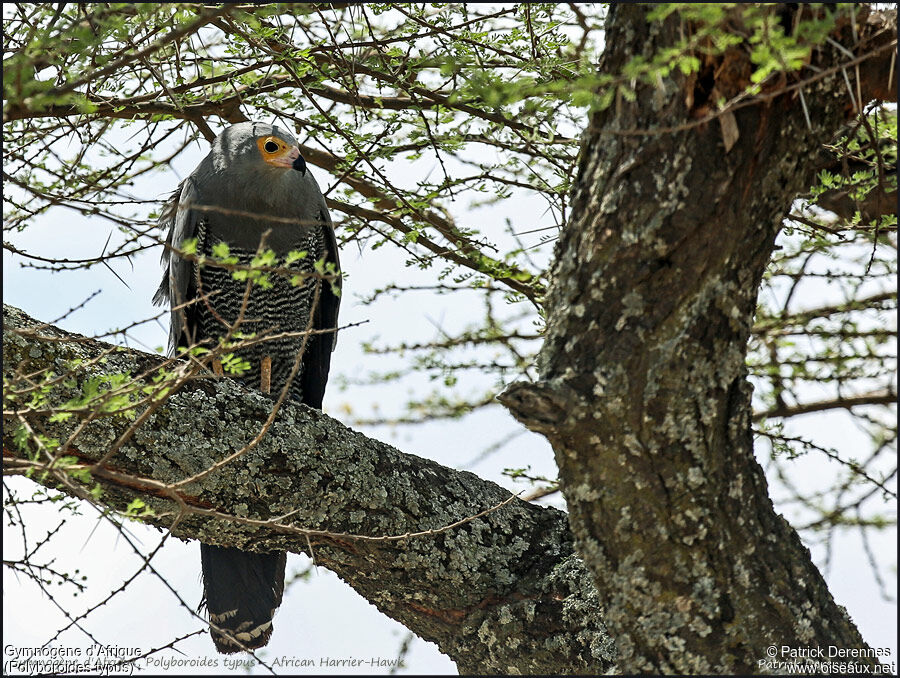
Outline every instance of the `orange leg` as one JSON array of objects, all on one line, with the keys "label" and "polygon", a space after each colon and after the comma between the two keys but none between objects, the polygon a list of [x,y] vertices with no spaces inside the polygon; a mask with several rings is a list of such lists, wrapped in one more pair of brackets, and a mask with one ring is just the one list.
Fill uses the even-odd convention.
[{"label": "orange leg", "polygon": [[270,356],[264,356],[261,360],[261,381],[260,390],[264,393],[268,394],[271,389],[271,366],[272,362]]}]

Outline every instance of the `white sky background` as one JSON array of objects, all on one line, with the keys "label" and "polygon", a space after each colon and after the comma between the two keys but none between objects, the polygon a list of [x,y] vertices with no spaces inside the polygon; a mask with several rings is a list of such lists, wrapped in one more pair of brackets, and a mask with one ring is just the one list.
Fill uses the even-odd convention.
[{"label": "white sky background", "polygon": [[[408,255],[391,246],[361,252],[353,244],[340,252],[347,276],[340,323],[369,322],[342,332],[332,363],[332,383],[326,394],[324,411],[347,422],[346,406],[362,415],[377,401],[384,416],[401,412],[391,404],[407,401],[409,384],[427,385],[424,378],[373,387],[337,389],[337,375],[352,378],[371,371],[381,372],[404,364],[395,357],[363,355],[360,344],[377,336],[379,345],[440,339],[438,328],[457,330],[482,313],[480,296],[468,291],[446,296],[417,291],[363,306],[357,298],[391,282],[422,284],[427,277],[402,266]],[[282,657],[312,660],[309,673],[387,673],[388,669],[365,663],[356,668],[321,666],[320,659],[394,660],[406,629],[384,615],[322,567],[309,578],[290,587],[276,618],[272,642],[258,655],[269,662]],[[67,330],[92,335],[153,316],[160,311],[149,303],[161,277],[158,248],[134,257],[132,265],[119,261],[112,264],[129,289],[104,268],[53,274],[20,267],[21,259],[3,250],[3,300],[40,320],[52,321],[99,289],[103,293],[58,324]],[[124,591],[80,623],[102,643],[148,651],[202,627],[155,577],[144,573]],[[63,571],[78,569],[89,578],[87,592],[72,598],[69,586],[54,591],[59,603],[76,613],[100,601],[140,567],[140,561],[117,533],[85,506],[85,520],[69,521],[46,548],[58,556],[54,566]],[[459,469],[491,444],[522,429],[499,404],[458,420],[403,427],[367,427],[359,430],[409,452]],[[835,599],[846,607],[870,646],[890,648],[896,662],[896,603],[883,600],[856,530],[838,530],[826,576]],[[74,258],[97,256],[113,227],[103,219],[88,220],[69,211],[56,210],[35,221],[25,233],[3,233],[16,247],[46,256]],[[4,571],[3,647],[41,646],[67,621],[57,608],[32,582]],[[524,487],[502,475],[504,468],[530,466],[535,475],[555,476],[552,450],[543,438],[527,431],[469,469],[516,492]],[[496,240],[506,217],[522,232],[553,223],[543,200],[520,193],[501,204],[475,210],[467,210],[468,196],[450,207],[460,223],[478,223]],[[198,544],[171,539],[151,562],[194,610],[201,596]],[[795,433],[817,434],[839,450],[866,450],[869,444],[842,412],[803,416],[789,425]],[[178,159],[170,173],[139,177],[131,192],[145,200],[163,199],[208,151],[204,141]],[[400,673],[455,673],[455,665],[431,644],[415,638]],[[896,529],[871,534],[871,544],[891,598],[896,599]],[[181,659],[206,657],[219,662],[211,671],[227,673],[223,657],[216,654],[206,632],[177,645],[184,655],[166,649],[157,656]],[[797,482],[826,484],[834,470],[820,458],[808,456],[795,461]],[[422,173],[437,171],[435,160],[425,158],[413,164],[399,158],[390,169],[402,184],[413,184]],[[148,323],[128,333],[148,349],[166,345],[168,320],[159,323]],[[57,513],[43,507],[24,512],[35,540],[58,523]],[[812,286],[796,299],[796,308],[822,306],[834,292]],[[128,530],[146,553],[159,542],[160,532],[132,523]],[[459,375],[459,388],[477,393],[492,382],[470,369]],[[86,647],[93,644],[81,631],[69,629],[53,645]],[[4,545],[16,549],[20,533],[4,524]],[[290,555],[287,573],[308,567],[308,558]],[[821,565],[825,558],[824,545],[810,544],[815,562]],[[331,182],[325,171],[309,166],[323,188]],[[27,497],[29,481],[13,478],[10,484]],[[782,508],[789,520],[803,520],[802,510]],[[211,669],[180,666],[171,672],[208,673]],[[784,496],[770,476],[774,497]],[[280,673],[304,672],[302,668],[285,667]],[[557,495],[545,502],[564,507]],[[160,665],[152,665],[147,672],[161,673]],[[257,666],[250,673],[268,673]],[[230,672],[246,673],[240,666]]]}]

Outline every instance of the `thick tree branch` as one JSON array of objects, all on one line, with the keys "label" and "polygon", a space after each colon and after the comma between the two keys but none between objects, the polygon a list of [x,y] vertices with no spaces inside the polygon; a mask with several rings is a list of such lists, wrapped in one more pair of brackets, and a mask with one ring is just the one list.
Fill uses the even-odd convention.
[{"label": "thick tree branch", "polygon": [[[378,537],[443,528],[510,499],[507,490],[467,472],[454,471],[349,430],[326,415],[303,406],[285,405],[262,441],[236,461],[189,485],[175,488],[175,484],[202,471],[252,440],[273,402],[226,379],[204,378],[185,383],[148,418],[103,468],[92,467],[131,425],[134,417],[111,413],[84,423],[84,415],[51,422],[61,403],[83,392],[87,379],[118,374],[143,375],[136,383],[144,387],[165,359],[71,335],[33,320],[19,310],[4,305],[3,350],[4,378],[4,474],[55,468],[42,482],[54,487],[62,477],[70,494],[85,494],[69,471],[92,469],[91,481],[103,487],[103,503],[120,510],[138,496],[156,513],[148,522],[168,529],[176,515],[185,514],[173,531],[176,536],[251,549],[308,552],[311,545],[317,563],[334,571],[381,610],[442,649],[466,672],[599,673],[609,668],[615,651],[601,621],[601,611],[590,576],[574,552],[565,513],[515,500],[483,516],[435,534],[392,540],[355,539],[354,534]],[[17,444],[16,431],[23,420],[36,432],[65,442],[79,426],[83,426],[69,447],[55,451],[56,461],[30,455]],[[42,383],[48,386],[48,401],[27,405]],[[324,531],[317,534],[296,533],[296,527]],[[63,454],[77,458],[78,465],[57,458]]]}]

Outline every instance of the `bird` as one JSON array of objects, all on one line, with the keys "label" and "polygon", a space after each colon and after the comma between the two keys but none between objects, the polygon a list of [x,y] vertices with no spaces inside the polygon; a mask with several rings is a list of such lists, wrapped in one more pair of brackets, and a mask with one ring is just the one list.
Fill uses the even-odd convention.
[{"label": "bird", "polygon": [[[177,355],[179,348],[204,344],[210,350],[231,330],[261,338],[271,334],[272,341],[254,341],[233,351],[249,368],[236,378],[246,386],[275,397],[287,386],[289,399],[321,410],[337,329],[341,279],[337,242],[326,202],[293,136],[276,126],[254,121],[227,126],[212,142],[210,152],[167,200],[158,219],[161,228],[168,231],[162,259],[163,279],[152,301],[170,308],[169,355]],[[262,553],[200,543],[203,601],[209,617],[211,637],[218,652],[226,654],[265,647],[272,635],[274,613],[281,604],[284,587],[286,552]],[[267,250],[274,252],[283,274],[268,273],[265,284],[250,284],[235,273],[235,267],[249,266],[254,257]],[[211,265],[208,258],[226,253],[233,268]],[[211,363],[215,375],[224,375],[221,360]],[[186,247],[196,247],[194,256],[185,255]],[[331,271],[330,280],[324,280],[321,271]]]}]

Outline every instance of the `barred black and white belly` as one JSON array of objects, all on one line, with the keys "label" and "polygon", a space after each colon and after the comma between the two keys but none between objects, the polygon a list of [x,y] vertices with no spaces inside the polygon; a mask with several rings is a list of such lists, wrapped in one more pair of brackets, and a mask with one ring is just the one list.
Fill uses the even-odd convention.
[{"label": "barred black and white belly", "polygon": [[[208,304],[201,300],[197,305],[197,340],[211,339],[214,347],[238,318],[245,294],[249,294],[242,320],[236,329],[249,345],[222,352],[232,352],[249,363],[249,369],[240,376],[230,375],[256,390],[261,386],[261,360],[267,356],[271,359],[271,393],[277,396],[289,378],[294,363],[304,346],[304,335],[311,326],[310,318],[319,278],[313,276],[305,278],[297,284],[292,283],[292,275],[267,273],[270,288],[254,283],[248,288],[248,281],[235,279],[232,271],[215,265],[195,266],[194,273],[198,296],[208,295]],[[306,257],[290,265],[290,270],[300,273],[311,273],[314,269],[314,263],[325,254],[325,240],[322,228],[308,228],[299,232],[296,244],[290,249],[307,252]],[[212,249],[220,240],[201,223],[198,227],[198,253],[212,256]],[[302,401],[301,379],[303,368],[302,360],[291,383],[289,397],[298,402]],[[237,258],[240,266],[249,266],[257,253],[229,246],[229,254]],[[288,252],[279,252],[278,267],[284,267],[283,258]],[[315,337],[311,334],[306,342],[307,349]]]}]

